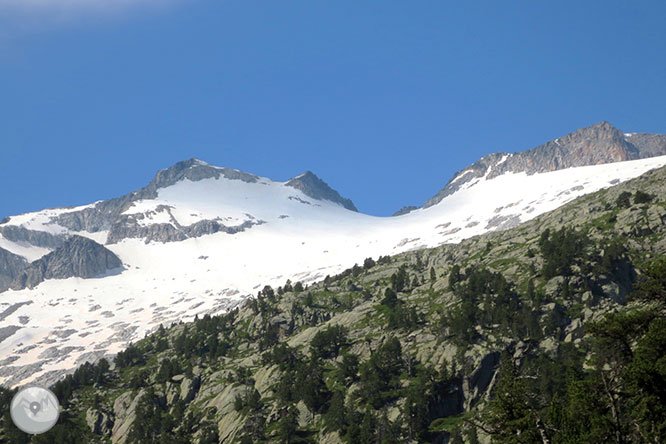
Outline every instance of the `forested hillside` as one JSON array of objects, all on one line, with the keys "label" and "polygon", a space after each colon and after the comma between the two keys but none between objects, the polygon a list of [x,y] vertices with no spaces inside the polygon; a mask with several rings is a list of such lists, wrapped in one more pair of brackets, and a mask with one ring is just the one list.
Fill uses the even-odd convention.
[{"label": "forested hillside", "polygon": [[1,442],[20,443],[220,443],[544,443],[666,443],[666,169],[662,168],[620,185],[581,198],[510,230],[480,236],[453,245],[377,258],[364,258],[344,272],[309,287],[289,280],[279,288],[263,287],[256,297],[223,316],[206,317],[187,324],[164,326],[108,361],[87,364],[52,387],[64,408],[58,424],[49,433],[31,438],[13,427],[7,410],[13,391],[0,389]]}]

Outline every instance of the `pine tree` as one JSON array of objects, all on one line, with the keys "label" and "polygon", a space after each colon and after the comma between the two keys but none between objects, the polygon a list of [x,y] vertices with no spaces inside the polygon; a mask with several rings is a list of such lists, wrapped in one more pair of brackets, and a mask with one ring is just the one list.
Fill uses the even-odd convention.
[{"label": "pine tree", "polygon": [[426,392],[427,388],[422,378],[418,378],[412,382],[408,388],[403,408],[403,415],[406,421],[409,437],[412,439],[423,439],[430,423],[429,408]]},{"label": "pine tree", "polygon": [[409,283],[408,278],[409,278],[406,267],[405,265],[401,265],[396,273],[392,274],[390,278],[391,284],[392,289],[397,292],[401,292]]},{"label": "pine tree", "polygon": [[480,444],[479,437],[478,438],[477,428],[474,426],[470,426],[467,430],[465,434],[466,436],[466,444]]},{"label": "pine tree", "polygon": [[312,413],[313,417],[322,410],[329,400],[330,393],[323,379],[323,371],[321,364],[318,360],[314,360],[307,365],[303,365],[299,370],[296,387],[299,399],[301,399]]},{"label": "pine tree", "polygon": [[298,428],[298,413],[296,407],[292,407],[287,410],[285,415],[280,419],[278,427],[278,437],[281,443],[288,444],[293,443],[297,435],[296,433]]},{"label": "pine tree", "polygon": [[327,429],[334,431],[344,432],[346,425],[346,409],[344,401],[345,396],[343,391],[335,391],[331,399],[329,408],[325,416],[325,421]]},{"label": "pine tree", "polygon": [[615,203],[618,208],[629,208],[631,205],[630,199],[632,195],[630,192],[624,191],[617,198]]},{"label": "pine tree", "polygon": [[462,277],[460,271],[460,267],[458,264],[454,264],[451,269],[449,275],[448,284],[449,282],[449,287],[453,290],[455,290],[457,283],[461,281]]},{"label": "pine tree", "polygon": [[342,360],[339,365],[340,373],[346,386],[347,381],[354,382],[358,378],[359,364],[359,360],[358,356],[352,353],[346,353],[342,355]]},{"label": "pine tree", "polygon": [[359,444],[375,444],[376,420],[374,416],[369,409],[365,414],[362,422],[360,427],[359,438]]},{"label": "pine tree", "polygon": [[209,423],[206,423],[203,428],[199,439],[198,444],[219,444],[219,434],[216,426]]},{"label": "pine tree", "polygon": [[102,358],[97,364],[95,369],[94,378],[95,383],[102,385],[105,383],[107,374],[110,368],[109,362],[106,359]]},{"label": "pine tree", "polygon": [[634,196],[634,203],[637,204],[647,203],[651,202],[654,198],[655,197],[651,195],[640,190],[636,191],[636,192]]},{"label": "pine tree", "polygon": [[382,344],[376,352],[372,354],[371,358],[360,366],[360,395],[375,408],[381,407],[387,400],[391,399],[394,394],[393,390],[397,389],[400,385],[399,377],[404,368],[401,345],[398,339],[394,337]]},{"label": "pine tree", "polygon": [[459,427],[455,427],[451,432],[450,439],[449,443],[452,444],[464,444],[464,443],[461,431],[460,431]]},{"label": "pine tree", "polygon": [[382,299],[381,304],[385,306],[390,308],[394,308],[399,302],[396,292],[391,288],[387,287],[385,290],[384,294],[384,298]]},{"label": "pine tree", "polygon": [[[542,437],[540,427],[543,428],[539,414],[538,406],[532,405],[534,399],[514,363],[512,357],[507,353],[503,353],[501,360],[498,382],[495,391],[495,398],[491,400],[484,413],[486,422],[494,432],[493,437],[493,443],[502,444],[516,444],[520,442],[533,443],[542,443]],[[521,437],[518,441],[516,437]]]}]

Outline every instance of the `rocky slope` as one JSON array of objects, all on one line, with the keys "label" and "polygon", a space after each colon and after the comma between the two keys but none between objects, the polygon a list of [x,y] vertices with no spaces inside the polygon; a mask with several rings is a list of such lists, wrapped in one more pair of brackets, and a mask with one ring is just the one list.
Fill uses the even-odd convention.
[{"label": "rocky slope", "polygon": [[21,256],[12,253],[4,249],[0,248],[0,291],[7,289],[12,281],[18,276],[20,272],[28,266],[26,259]]},{"label": "rocky slope", "polygon": [[101,277],[106,273],[113,271],[119,272],[122,267],[121,261],[115,254],[96,242],[87,238],[79,236],[72,236],[52,252],[25,267],[13,280],[9,286],[12,290],[20,290],[26,288],[32,288],[47,279],[66,279],[72,277],[90,278]]},{"label": "rocky slope", "polygon": [[305,195],[318,200],[327,200],[339,204],[345,208],[352,211],[358,211],[351,200],[341,197],[339,193],[331,188],[311,171],[308,171],[286,182],[286,185],[302,191]]},{"label": "rocky slope", "polygon": [[445,187],[425,203],[424,208],[435,205],[448,196],[482,178],[491,179],[509,173],[525,173],[529,175],[569,168],[625,161],[666,155],[666,135],[641,133],[625,134],[607,122],[602,122],[592,126],[578,130],[529,150],[512,154],[500,152],[484,156],[478,161],[457,173]]},{"label": "rocky slope", "polygon": [[[586,390],[592,399],[576,398],[583,417],[597,408],[608,439],[548,426],[560,416],[550,414],[550,406],[576,393],[561,392],[565,375],[583,374],[596,364],[593,343],[590,337],[595,322],[623,308],[635,285],[650,274],[644,266],[666,254],[666,167],[633,180],[578,199],[512,229],[470,238],[457,244],[370,260],[306,288],[289,281],[277,289],[263,288],[257,298],[221,317],[207,318],[159,330],[117,356],[113,365],[84,366],[54,388],[66,406],[59,425],[49,435],[62,437],[60,442],[506,442],[492,426],[503,418],[496,387],[508,390],[507,382],[535,379],[546,404],[528,404],[527,416],[515,418],[507,427],[518,427],[527,442],[612,442],[612,414],[625,411],[620,399],[607,404],[591,385]],[[27,440],[9,426],[5,415],[4,436]],[[525,400],[511,391],[514,415]],[[623,442],[636,442],[628,423]],[[522,376],[501,376],[522,368]],[[562,441],[566,436],[578,436],[576,441]]]}]

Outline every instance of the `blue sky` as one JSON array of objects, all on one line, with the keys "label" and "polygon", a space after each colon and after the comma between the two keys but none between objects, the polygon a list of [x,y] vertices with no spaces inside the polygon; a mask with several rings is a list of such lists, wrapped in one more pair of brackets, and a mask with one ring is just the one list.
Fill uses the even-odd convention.
[{"label": "blue sky", "polygon": [[55,0],[56,7],[42,8],[37,0],[0,0],[0,217],[53,206],[76,205],[121,195],[147,184],[158,170],[190,156],[283,181],[310,169],[367,213],[387,216],[405,204],[420,205],[444,186],[454,173],[485,154],[498,151],[520,151],[605,119],[624,131],[666,132],[666,1],[453,2],[437,1],[311,1],[141,0],[138,7],[106,0]]}]

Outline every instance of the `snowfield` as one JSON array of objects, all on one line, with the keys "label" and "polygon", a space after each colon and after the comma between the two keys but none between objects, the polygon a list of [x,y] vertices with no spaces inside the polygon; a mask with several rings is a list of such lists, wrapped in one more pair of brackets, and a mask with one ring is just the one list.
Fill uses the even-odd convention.
[{"label": "snowfield", "polygon": [[[398,217],[376,217],[350,211],[335,203],[314,199],[283,183],[264,178],[252,183],[220,177],[196,181],[182,180],[171,186],[159,189],[157,198],[138,201],[124,213],[135,215],[142,226],[160,223],[187,226],[206,220],[217,220],[230,228],[248,221],[262,222],[235,234],[217,233],[175,242],[147,242],[140,238],[128,238],[106,246],[122,260],[124,268],[93,279],[72,278],[46,281],[34,288],[17,291],[9,290],[0,294],[0,384],[11,386],[33,382],[48,383],[85,361],[112,355],[160,325],[227,310],[266,285],[281,286],[288,279],[310,283],[339,272],[366,258],[459,241],[488,231],[507,228],[556,208],[580,196],[638,176],[652,169],[666,165],[666,156],[647,159],[575,168],[539,174],[505,174],[493,179],[481,178],[429,208],[416,210]],[[85,208],[53,209],[12,217],[7,224],[57,234],[66,232],[88,237],[104,245],[108,232],[72,232],[49,221],[52,216]],[[0,236],[0,246],[31,261],[49,253],[49,249],[11,241]]]}]

